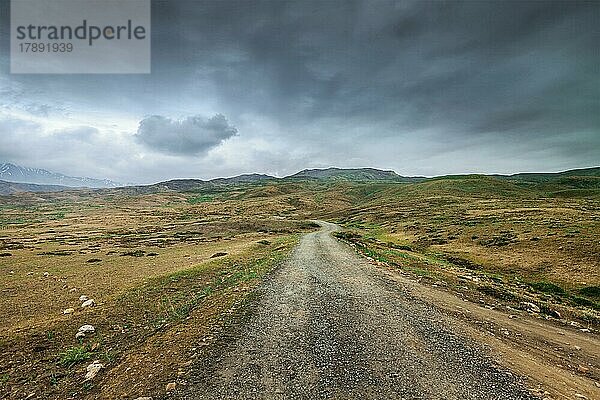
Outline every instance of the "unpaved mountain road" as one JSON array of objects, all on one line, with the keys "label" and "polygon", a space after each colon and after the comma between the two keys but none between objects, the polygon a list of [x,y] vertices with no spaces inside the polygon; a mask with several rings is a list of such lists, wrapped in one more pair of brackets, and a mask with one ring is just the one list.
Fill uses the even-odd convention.
[{"label": "unpaved mountain road", "polygon": [[516,377],[485,356],[482,348],[453,329],[446,316],[431,305],[410,295],[403,286],[393,281],[330,235],[337,226],[322,222],[322,230],[305,235],[289,260],[270,277],[263,287],[263,294],[253,317],[241,330],[238,338],[225,349],[214,354],[196,373],[182,398],[191,399],[317,399],[321,398],[426,399],[528,399],[533,398]]}]

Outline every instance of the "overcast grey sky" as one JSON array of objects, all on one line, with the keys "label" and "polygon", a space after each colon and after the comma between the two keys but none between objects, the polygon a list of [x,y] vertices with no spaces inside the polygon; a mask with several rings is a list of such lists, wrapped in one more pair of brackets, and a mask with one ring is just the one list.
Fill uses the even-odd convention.
[{"label": "overcast grey sky", "polygon": [[152,75],[9,75],[8,42],[8,1],[0,0],[0,160],[74,175],[141,183],[188,177],[207,178],[253,172],[283,175],[305,168],[336,166],[390,168],[403,175],[432,175],[473,172],[508,173],[527,171],[554,171],[600,165],[600,2],[402,1],[296,1],[155,1],[152,8]]}]

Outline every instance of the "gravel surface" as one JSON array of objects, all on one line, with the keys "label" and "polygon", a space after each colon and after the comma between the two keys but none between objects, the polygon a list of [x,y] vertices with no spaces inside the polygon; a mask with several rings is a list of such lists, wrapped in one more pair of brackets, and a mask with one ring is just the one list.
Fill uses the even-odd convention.
[{"label": "gravel surface", "polygon": [[533,398],[518,380],[484,355],[481,347],[460,336],[444,315],[431,306],[411,296],[408,290],[395,282],[330,235],[337,226],[321,222],[323,230],[305,235],[289,260],[271,276],[262,288],[263,294],[250,320],[237,332],[237,338],[205,360],[194,371],[194,376],[183,397],[189,399],[253,399],[258,398],[281,399],[358,398],[429,399],[529,399]]}]

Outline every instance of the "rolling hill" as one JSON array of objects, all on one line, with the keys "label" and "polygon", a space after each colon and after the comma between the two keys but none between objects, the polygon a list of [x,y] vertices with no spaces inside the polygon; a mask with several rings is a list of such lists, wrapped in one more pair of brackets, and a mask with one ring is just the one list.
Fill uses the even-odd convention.
[{"label": "rolling hill", "polygon": [[403,177],[390,170],[382,170],[370,168],[347,169],[331,167],[332,168],[320,169],[306,169],[283,179],[295,180],[302,179],[323,179],[336,180],[359,181],[380,181],[403,182],[416,182],[426,179],[422,177]]},{"label": "rolling hill", "polygon": [[24,183],[9,182],[0,180],[0,195],[7,195],[24,192],[51,192],[62,191],[70,189],[70,188],[64,186],[54,185],[43,185]]}]

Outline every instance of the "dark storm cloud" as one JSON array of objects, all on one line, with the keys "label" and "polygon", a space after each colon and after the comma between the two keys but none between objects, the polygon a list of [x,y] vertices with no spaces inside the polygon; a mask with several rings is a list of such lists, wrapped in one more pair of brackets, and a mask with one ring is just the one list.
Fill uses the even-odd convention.
[{"label": "dark storm cloud", "polygon": [[237,129],[229,124],[225,116],[218,114],[209,118],[194,116],[179,120],[174,120],[161,116],[151,116],[144,119],[140,122],[135,138],[140,142],[155,150],[172,154],[191,155],[204,153],[220,144],[227,139],[237,135]]},{"label": "dark storm cloud", "polygon": [[[600,31],[599,4],[591,2],[302,2],[210,2],[196,8],[189,4],[158,3],[156,8],[168,15],[162,22],[185,19],[175,38],[181,45],[163,49],[166,58],[185,62],[202,79],[219,83],[217,94],[223,102],[263,112],[276,112],[277,118],[301,120],[331,116],[361,118],[368,122],[371,118],[394,120],[407,129],[436,125],[448,126],[464,134],[486,133],[497,128],[498,133],[527,128],[529,136],[564,133],[568,129],[599,130],[599,53]],[[504,127],[496,125],[511,114],[517,118]],[[160,22],[158,28],[168,36],[172,30]]]}]

